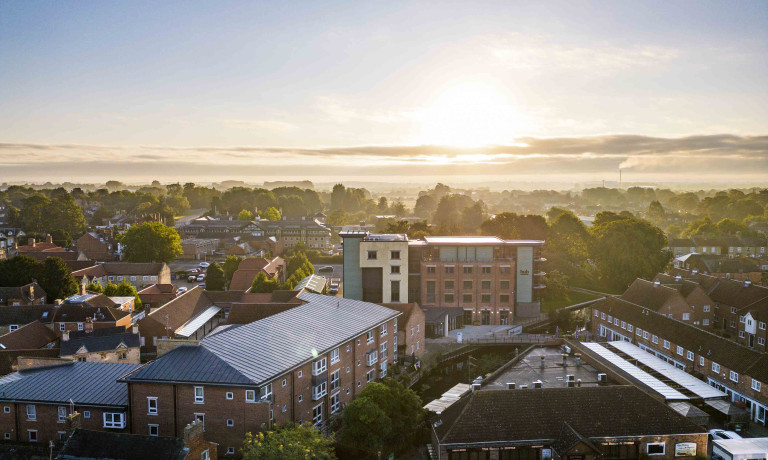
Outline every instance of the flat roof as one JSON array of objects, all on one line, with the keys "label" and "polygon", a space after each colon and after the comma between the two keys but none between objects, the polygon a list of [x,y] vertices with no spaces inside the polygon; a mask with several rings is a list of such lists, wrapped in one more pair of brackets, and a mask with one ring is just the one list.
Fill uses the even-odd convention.
[{"label": "flat roof", "polygon": [[753,459],[765,459],[768,455],[768,437],[761,438],[749,438],[739,439],[713,440],[713,449],[719,448],[725,451],[729,454],[743,456]]},{"label": "flat roof", "polygon": [[584,342],[583,345],[616,367],[638,380],[643,384],[661,395],[667,400],[689,400],[688,397],[646,372],[640,369],[598,343],[592,342]]},{"label": "flat roof", "polygon": [[[519,361],[507,369],[500,375],[494,379],[487,382],[486,389],[506,389],[506,383],[515,383],[517,388],[526,385],[532,389],[534,381],[541,381],[543,388],[565,388],[567,376],[572,374],[575,385],[576,380],[581,380],[581,387],[598,386],[597,375],[599,371],[583,361],[578,366],[574,357],[566,356],[566,366],[562,366],[563,358],[563,353],[559,347],[539,347],[520,357]],[[541,357],[544,357],[544,368],[541,367]]]},{"label": "flat roof", "polygon": [[682,370],[628,342],[622,341],[616,341],[607,343],[648,367],[652,369],[695,394],[703,399],[716,398],[722,398],[727,396],[725,393],[713,387]]},{"label": "flat roof", "polygon": [[544,240],[504,240],[495,236],[425,236],[424,239],[427,244],[448,245],[464,244],[471,245],[502,245],[525,246],[535,246],[544,244]]},{"label": "flat roof", "polygon": [[379,241],[382,242],[408,242],[408,237],[404,234],[368,234],[364,239],[364,241],[373,242]]},{"label": "flat roof", "polygon": [[460,400],[462,396],[470,392],[472,388],[470,384],[459,383],[443,394],[440,398],[433,401],[424,406],[424,409],[440,414],[444,410],[446,409],[456,402]]}]

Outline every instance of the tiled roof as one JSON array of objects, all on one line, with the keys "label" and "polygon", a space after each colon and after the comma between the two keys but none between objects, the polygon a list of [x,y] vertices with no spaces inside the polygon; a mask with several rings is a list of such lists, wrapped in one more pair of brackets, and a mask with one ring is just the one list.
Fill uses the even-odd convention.
[{"label": "tiled roof", "polygon": [[189,452],[184,446],[183,439],[172,437],[166,437],[77,429],[67,440],[56,459],[61,460],[70,459],[81,460],[184,460]]},{"label": "tiled roof", "polygon": [[[0,287],[0,304],[7,302],[8,299],[25,299],[29,301],[47,296],[42,287],[37,282],[33,282],[22,286],[12,287]],[[30,286],[32,288],[33,298],[30,294]]]},{"label": "tiled roof", "polygon": [[686,303],[681,293],[675,289],[661,284],[657,285],[653,282],[637,278],[620,297],[630,302],[658,311],[663,307],[676,300],[681,302]]},{"label": "tiled roof", "polygon": [[152,310],[149,315],[139,321],[139,325],[145,322],[156,322],[174,331],[192,318],[214,303],[205,295],[204,291],[201,287],[197,286],[192,289],[183,293],[160,307]]},{"label": "tiled roof", "polygon": [[252,323],[229,329],[204,338],[199,346],[183,346],[173,350],[129,376],[128,381],[177,381],[228,384],[261,384],[313,358],[313,353],[328,350],[365,332],[401,314],[396,311],[371,303],[302,292],[299,298],[307,303]]},{"label": "tiled roof", "polygon": [[136,369],[140,365],[116,363],[73,362],[65,364],[35,368],[19,371],[0,378],[0,400],[11,401],[47,402],[69,404],[70,398],[76,405],[95,405],[128,406],[128,396],[125,384],[117,382],[118,378]]},{"label": "tiled roof", "polygon": [[686,299],[696,288],[700,288],[699,284],[682,278],[678,279],[677,277],[666,274],[657,274],[653,281],[658,281],[662,284],[678,290]]},{"label": "tiled roof", "polygon": [[73,276],[79,277],[84,276],[95,277],[101,277],[107,275],[157,275],[167,265],[164,263],[141,263],[119,262],[104,262],[90,268],[73,272]]},{"label": "tiled roof", "polygon": [[37,320],[46,324],[51,322],[53,317],[54,311],[56,307],[52,305],[30,305],[21,307],[0,307],[0,326],[6,326],[14,324],[19,325],[27,324]]},{"label": "tiled roof", "polygon": [[49,328],[38,321],[35,321],[22,326],[16,330],[0,336],[0,349],[7,350],[38,349],[46,346],[57,340],[57,335]]},{"label": "tiled roof", "polygon": [[768,298],[768,288],[752,284],[747,285],[743,282],[730,279],[720,278],[709,275],[681,269],[669,269],[671,275],[679,275],[684,279],[688,279],[694,282],[699,283],[712,300],[721,304],[743,308],[756,302],[762,299]]},{"label": "tiled roof", "polygon": [[589,438],[697,433],[707,433],[705,429],[691,422],[664,404],[632,386],[600,386],[596,387],[530,389],[520,390],[482,390],[471,393],[444,411],[440,417],[442,423],[434,428],[442,444],[469,444],[473,443],[536,440],[554,441],[560,437],[563,424],[567,423],[579,435]]},{"label": "tiled roof", "polygon": [[281,258],[277,257],[273,259],[259,258],[247,258],[242,260],[234,274],[229,286],[231,290],[238,290],[243,291],[248,290],[259,273],[263,272],[270,277],[272,277],[279,273],[280,267],[285,267],[285,261]]},{"label": "tiled roof", "polygon": [[768,382],[768,366],[761,367],[756,365],[764,354],[724,338],[683,322],[670,318],[617,297],[609,297],[593,305],[594,309],[613,315],[635,326],[681,346],[740,374],[748,375],[763,382]]},{"label": "tiled roof", "polygon": [[87,353],[117,350],[122,343],[127,348],[138,348],[140,345],[140,335],[129,332],[125,332],[125,328],[117,328],[122,329],[121,333],[90,335],[85,335],[73,337],[70,335],[70,340],[62,340],[60,346],[60,356],[68,356],[76,354],[80,349],[84,347]]},{"label": "tiled roof", "polygon": [[144,294],[160,294],[175,293],[177,289],[176,285],[170,284],[159,283],[161,284],[153,284],[145,288],[138,292],[139,295]]},{"label": "tiled roof", "polygon": [[113,307],[98,307],[74,304],[63,304],[59,307],[53,309],[53,322],[84,322],[87,318],[91,318],[95,322],[109,322],[116,321],[130,314],[129,312],[120,310]]}]

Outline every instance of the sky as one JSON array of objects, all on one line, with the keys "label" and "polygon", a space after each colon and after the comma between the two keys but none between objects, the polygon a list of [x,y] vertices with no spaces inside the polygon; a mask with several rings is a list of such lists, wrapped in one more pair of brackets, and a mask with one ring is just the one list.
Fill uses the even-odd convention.
[{"label": "sky", "polygon": [[154,2],[40,1],[0,1],[0,181],[81,181],[110,179],[198,180],[362,179],[410,182],[437,179],[453,182],[487,180],[616,180],[620,168],[625,180],[756,183],[768,181],[768,1],[655,1],[343,2],[219,2],[194,0]]}]

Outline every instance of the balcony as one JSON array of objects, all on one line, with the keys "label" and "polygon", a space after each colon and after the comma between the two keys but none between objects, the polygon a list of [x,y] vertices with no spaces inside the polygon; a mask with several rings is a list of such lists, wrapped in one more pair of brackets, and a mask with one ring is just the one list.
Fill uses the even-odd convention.
[{"label": "balcony", "polygon": [[533,276],[546,276],[546,272],[542,271],[537,272],[533,273]]}]

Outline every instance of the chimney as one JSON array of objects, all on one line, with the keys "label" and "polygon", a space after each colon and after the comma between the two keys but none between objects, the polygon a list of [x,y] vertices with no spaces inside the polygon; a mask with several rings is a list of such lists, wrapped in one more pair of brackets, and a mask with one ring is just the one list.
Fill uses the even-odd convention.
[{"label": "chimney", "polygon": [[80,295],[85,295],[86,293],[86,285],[82,283],[81,283],[78,290]]},{"label": "chimney", "polygon": [[132,325],[132,333],[134,334],[138,334],[139,332],[139,327],[137,323],[136,323]]},{"label": "chimney", "polygon": [[158,358],[164,354],[180,346],[190,345],[194,346],[198,346],[200,342],[199,340],[170,339],[157,339],[157,356]]},{"label": "chimney", "polygon": [[477,383],[473,383],[472,386],[472,392],[474,392],[480,389],[481,388],[481,384]]},{"label": "chimney", "polygon": [[545,356],[541,355],[543,356],[540,356],[540,367],[543,368],[545,367]]},{"label": "chimney", "polygon": [[537,380],[533,382],[533,388],[542,388],[543,382],[541,380]]},{"label": "chimney", "polygon": [[70,332],[67,330],[66,330],[62,332],[61,340],[64,341],[68,341],[70,338]]},{"label": "chimney", "polygon": [[92,333],[94,328],[92,319],[90,318],[86,318],[84,325],[84,332],[87,333]]},{"label": "chimney", "polygon": [[82,421],[81,414],[77,412],[73,412],[66,418],[65,423],[65,431],[67,432],[67,436],[71,435],[75,430],[81,428]]},{"label": "chimney", "polygon": [[203,424],[200,420],[195,420],[184,428],[183,438],[184,446],[192,450],[193,447],[200,444],[204,442],[203,433]]},{"label": "chimney", "polygon": [[29,238],[28,241],[28,246],[35,247],[36,243],[35,238]]},{"label": "chimney", "polygon": [[51,244],[53,243],[52,239],[52,235],[50,234],[46,234],[46,242]]}]

